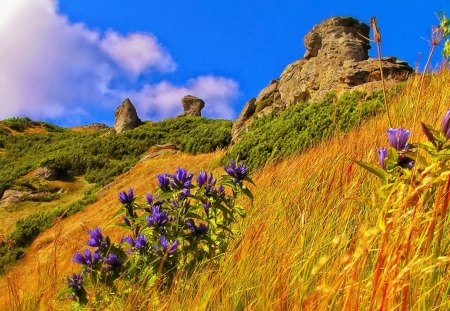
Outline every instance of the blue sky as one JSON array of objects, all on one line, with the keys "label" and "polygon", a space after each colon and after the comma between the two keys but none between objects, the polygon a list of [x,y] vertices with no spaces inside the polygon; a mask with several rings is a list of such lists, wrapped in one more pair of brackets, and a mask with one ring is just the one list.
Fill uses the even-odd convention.
[{"label": "blue sky", "polygon": [[[420,52],[420,63],[423,68],[430,47],[428,43],[432,25],[437,24],[436,13],[442,10],[450,13],[450,1],[261,1],[247,0],[208,1],[76,0],[3,0],[0,4],[0,49],[4,51],[0,59],[0,95],[2,99],[0,106],[0,119],[13,116],[24,116],[68,126],[98,122],[112,124],[114,110],[126,96],[135,104],[141,118],[155,120],[176,116],[182,110],[180,98],[188,93],[204,98],[207,104],[202,113],[208,117],[234,119],[248,99],[255,96],[274,78],[278,77],[286,65],[304,56],[303,36],[316,24],[332,16],[352,16],[367,23],[373,15],[377,17],[382,35],[382,56],[392,56],[408,61],[413,68]],[[441,60],[440,49],[433,61],[436,65]],[[374,57],[376,52],[374,48],[369,53]]]}]

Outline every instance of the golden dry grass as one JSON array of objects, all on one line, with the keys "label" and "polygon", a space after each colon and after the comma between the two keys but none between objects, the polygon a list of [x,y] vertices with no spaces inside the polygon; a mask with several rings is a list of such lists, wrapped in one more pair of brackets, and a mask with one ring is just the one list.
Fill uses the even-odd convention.
[{"label": "golden dry grass", "polygon": [[[408,229],[414,226],[396,227],[387,240],[376,224],[380,213],[373,204],[372,194],[380,184],[376,179],[351,162],[355,159],[373,163],[377,163],[376,148],[387,145],[385,130],[388,126],[387,115],[380,115],[346,134],[338,133],[333,137],[297,156],[269,165],[254,174],[253,179],[257,186],[252,189],[255,199],[252,206],[247,204],[248,216],[240,225],[242,232],[217,266],[202,265],[192,277],[179,276],[180,280],[168,294],[158,297],[155,291],[145,292],[136,287],[127,301],[112,302],[111,308],[133,309],[143,305],[148,309],[187,310],[313,310],[402,309],[403,300],[399,298],[407,283],[410,287],[406,301],[408,309],[425,310],[433,307],[444,310],[450,306],[439,298],[445,297],[449,278],[444,272],[436,286],[428,287],[426,277],[421,276],[427,263],[415,258],[409,272],[410,281],[394,282],[402,279],[398,271],[379,270],[380,254],[398,254],[398,243],[405,236],[400,229]],[[67,307],[67,301],[57,299],[58,290],[65,286],[64,276],[76,268],[71,262],[72,253],[83,247],[86,239],[85,230],[98,225],[104,227],[116,221],[110,218],[118,207],[117,192],[132,187],[141,195],[155,187],[155,175],[164,171],[174,171],[178,165],[196,172],[214,162],[222,155],[218,153],[193,156],[180,154],[156,159],[138,165],[125,175],[95,203],[82,212],[61,222],[54,228],[45,232],[34,242],[26,256],[0,283],[2,305],[25,308],[38,305],[43,309],[59,309]],[[413,142],[421,138],[419,121],[438,126],[443,113],[450,107],[450,71],[426,77],[420,102],[417,92],[419,79],[410,79],[404,94],[389,102],[394,126],[411,129]],[[117,237],[119,232],[109,227],[108,234]],[[386,264],[392,259],[388,255],[382,267],[394,268]],[[449,261],[442,259],[442,266],[447,267]],[[449,244],[449,238],[445,237],[445,243]]]}]

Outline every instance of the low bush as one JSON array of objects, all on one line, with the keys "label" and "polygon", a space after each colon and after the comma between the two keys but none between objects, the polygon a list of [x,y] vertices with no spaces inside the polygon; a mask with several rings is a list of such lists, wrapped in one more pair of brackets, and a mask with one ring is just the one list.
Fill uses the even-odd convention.
[{"label": "low bush", "polygon": [[328,94],[324,100],[317,102],[301,102],[280,113],[273,113],[256,119],[250,126],[248,132],[244,134],[237,144],[232,147],[225,157],[224,161],[236,158],[246,163],[251,171],[263,166],[268,160],[274,160],[297,153],[314,144],[330,136],[337,131],[346,132],[366,118],[383,110],[383,97],[381,91],[368,95],[362,92],[354,91],[345,93],[338,99],[334,93]]}]

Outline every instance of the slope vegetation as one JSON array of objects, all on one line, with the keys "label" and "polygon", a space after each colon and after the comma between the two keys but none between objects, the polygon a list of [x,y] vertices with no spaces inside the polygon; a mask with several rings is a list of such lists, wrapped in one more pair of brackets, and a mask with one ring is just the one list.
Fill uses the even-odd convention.
[{"label": "slope vegetation", "polygon": [[[388,126],[387,117],[383,114],[369,120],[347,133],[336,133],[325,141],[310,148],[302,154],[270,164],[255,173],[253,179],[256,185],[253,189],[255,200],[246,206],[248,213],[246,220],[240,224],[241,233],[217,266],[204,264],[190,277],[179,275],[179,280],[169,292],[159,297],[156,291],[144,292],[136,286],[127,301],[105,301],[105,308],[133,309],[138,307],[174,310],[292,310],[339,309],[354,310],[359,308],[394,309],[401,307],[400,293],[404,291],[405,286],[394,287],[401,279],[390,280],[391,271],[377,269],[380,249],[384,250],[388,262],[398,247],[395,241],[383,244],[383,234],[378,224],[381,213],[372,203],[372,196],[381,183],[353,163],[352,158],[372,163],[378,163],[376,148],[387,145],[385,130]],[[61,221],[58,225],[42,234],[32,245],[25,258],[6,276],[1,279],[2,304],[29,310],[36,307],[61,309],[68,306],[69,301],[59,293],[65,285],[65,275],[78,268],[71,261],[72,254],[83,247],[87,239],[86,230],[96,226],[107,227],[118,220],[111,217],[118,207],[117,192],[132,187],[141,195],[156,187],[154,175],[166,171],[173,172],[178,165],[195,172],[213,168],[223,154],[218,152],[213,154],[195,155],[178,154],[152,160],[136,166],[126,174],[96,202],[77,215]],[[422,87],[418,79],[411,79],[401,94],[390,101],[394,126],[408,128],[413,132],[412,141],[421,139],[420,121],[437,126],[450,103],[450,71],[426,77]],[[439,270],[434,270],[430,262],[418,261],[415,266],[407,266],[410,281],[402,284],[408,284],[409,296],[407,304],[411,309],[448,308],[448,266],[450,259],[444,256],[440,261]],[[372,296],[374,285],[373,279],[382,284],[393,284],[394,290]],[[443,246],[449,251],[450,242],[448,232],[444,232]],[[112,226],[106,231],[115,239],[121,233]]]}]

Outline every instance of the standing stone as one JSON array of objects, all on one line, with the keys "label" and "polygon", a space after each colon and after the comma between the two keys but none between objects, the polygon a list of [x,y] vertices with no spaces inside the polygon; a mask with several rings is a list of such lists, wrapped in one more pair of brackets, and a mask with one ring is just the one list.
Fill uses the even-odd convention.
[{"label": "standing stone", "polygon": [[120,106],[116,109],[115,114],[115,121],[114,128],[117,134],[127,130],[131,130],[137,127],[143,123],[138,116],[135,108],[131,102],[127,97]]},{"label": "standing stone", "polygon": [[201,116],[201,111],[204,107],[205,106],[205,102],[201,99],[191,95],[185,95],[181,100],[184,110],[184,112],[178,117],[189,116]]}]

